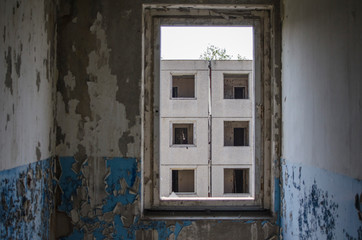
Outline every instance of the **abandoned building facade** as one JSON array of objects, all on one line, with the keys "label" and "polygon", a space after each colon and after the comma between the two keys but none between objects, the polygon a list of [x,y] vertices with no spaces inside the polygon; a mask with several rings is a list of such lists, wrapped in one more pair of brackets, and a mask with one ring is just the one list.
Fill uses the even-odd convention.
[{"label": "abandoned building facade", "polygon": [[[2,0],[0,4],[0,219],[0,239],[331,239],[362,239],[361,207],[362,203],[362,80],[362,2],[358,0],[232,0],[167,0],[103,1]],[[165,26],[250,26],[254,29],[254,61],[160,61],[160,27]]]},{"label": "abandoned building facade", "polygon": [[221,61],[191,60],[161,60],[160,90],[160,160],[161,174],[160,179],[161,197],[167,197],[174,193],[178,196],[191,197],[231,197],[242,196],[249,197],[253,195],[253,155],[254,151],[253,102],[253,90],[252,60],[239,61],[235,60]]}]

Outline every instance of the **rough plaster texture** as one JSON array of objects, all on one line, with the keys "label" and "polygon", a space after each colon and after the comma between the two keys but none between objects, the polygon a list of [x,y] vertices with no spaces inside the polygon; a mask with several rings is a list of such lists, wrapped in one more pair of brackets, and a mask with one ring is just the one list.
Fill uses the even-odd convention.
[{"label": "rough plaster texture", "polygon": [[0,170],[7,169],[48,158],[54,154],[54,148],[53,144],[55,136],[54,121],[55,97],[54,99],[56,69],[55,64],[55,34],[56,30],[55,21],[55,5],[53,1],[33,0],[29,1],[0,1],[0,26],[1,30],[0,57],[0,145],[1,152],[0,157]]}]

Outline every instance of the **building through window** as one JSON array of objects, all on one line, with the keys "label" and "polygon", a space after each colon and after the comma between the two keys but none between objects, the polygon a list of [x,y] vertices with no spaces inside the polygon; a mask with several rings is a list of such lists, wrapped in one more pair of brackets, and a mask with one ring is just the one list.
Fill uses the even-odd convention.
[{"label": "building through window", "polygon": [[[270,30],[266,27],[270,25],[270,9],[237,9],[233,8],[217,9],[213,7],[209,9],[199,9],[194,6],[188,9],[187,14],[176,8],[170,8],[170,12],[164,12],[158,8],[144,7],[145,24],[144,41],[144,60],[144,129],[143,138],[144,142],[143,185],[143,209],[200,209],[221,207],[263,209],[270,209],[271,185],[273,181],[271,167],[271,157],[274,153],[271,144],[276,134],[271,134],[274,118],[272,106],[276,92],[271,93],[272,72],[270,68],[271,51]],[[160,53],[163,44],[160,39],[162,27],[179,27],[180,26],[205,27],[216,26],[246,27],[252,29],[253,49],[253,60],[208,61],[204,60],[161,60]]]},{"label": "building through window", "polygon": [[[160,190],[162,198],[202,197],[206,198],[219,197],[231,197],[252,196],[249,188],[253,188],[254,184],[250,181],[249,170],[254,168],[254,107],[254,95],[250,93],[247,99],[248,86],[253,86],[252,60],[207,61],[203,60],[161,60],[160,96],[160,104],[161,108],[160,125],[160,165],[163,170],[161,174]],[[191,175],[191,170],[179,170],[186,166],[193,169],[190,179],[195,179],[197,186],[193,188],[194,181],[188,183],[184,178]],[[172,144],[167,144],[167,140],[171,138]],[[172,91],[172,98],[166,97]],[[173,128],[170,132],[169,128],[170,123]],[[219,189],[214,189],[216,185],[220,185]],[[239,106],[235,109],[232,104]],[[178,101],[181,97],[184,101]],[[198,97],[194,98],[195,92]]]}]

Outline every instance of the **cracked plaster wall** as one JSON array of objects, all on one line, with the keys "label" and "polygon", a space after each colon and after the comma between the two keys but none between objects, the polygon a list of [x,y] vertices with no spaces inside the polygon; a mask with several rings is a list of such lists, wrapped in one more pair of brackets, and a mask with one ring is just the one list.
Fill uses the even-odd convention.
[{"label": "cracked plaster wall", "polygon": [[54,126],[55,106],[55,97],[54,99],[56,73],[55,58],[56,31],[55,20],[55,3],[51,1],[34,0],[26,1],[7,0],[0,3],[0,27],[1,31],[0,58],[0,145],[1,152],[0,159],[0,170],[8,169],[48,158],[54,154],[55,132]]},{"label": "cracked plaster wall", "polygon": [[[57,124],[56,153],[59,157],[56,161],[55,180],[57,184],[55,192],[56,200],[56,225],[63,227],[55,229],[56,238],[65,239],[102,239],[107,238],[130,239],[216,239],[226,236],[233,238],[242,235],[247,239],[260,239],[275,238],[278,233],[278,227],[275,221],[248,220],[232,221],[228,220],[162,221],[145,221],[140,219],[140,187],[141,111],[142,51],[142,3],[150,3],[154,1],[92,1],[92,5],[87,1],[61,1],[58,19],[58,61],[59,79],[57,85]],[[184,1],[181,3],[223,3],[223,1]],[[271,3],[268,1],[233,1],[233,3]]]},{"label": "cracked plaster wall", "polygon": [[358,211],[355,206],[355,196],[362,194],[362,163],[361,159],[362,131],[362,86],[361,82],[362,72],[362,32],[358,30],[362,28],[362,2],[353,0],[343,1],[310,1],[294,1],[284,0],[282,41],[283,125],[283,155],[284,161],[282,173],[283,179],[282,190],[282,231],[285,239],[362,239],[362,223],[358,216]]},{"label": "cracked plaster wall", "polygon": [[55,152],[55,119],[56,61],[56,1],[38,0],[5,0],[0,2],[0,26],[1,32],[0,47],[0,182],[1,203],[0,208],[0,239],[46,239],[51,237],[50,217],[54,209],[52,187],[52,157]]}]

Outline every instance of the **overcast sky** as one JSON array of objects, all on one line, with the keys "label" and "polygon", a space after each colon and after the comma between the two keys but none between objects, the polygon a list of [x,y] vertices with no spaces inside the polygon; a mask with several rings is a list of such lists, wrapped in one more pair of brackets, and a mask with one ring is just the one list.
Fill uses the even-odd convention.
[{"label": "overcast sky", "polygon": [[253,59],[252,27],[161,27],[161,57],[163,60],[170,59],[200,59],[200,55],[205,51],[208,45],[213,45],[217,47],[226,49],[227,55],[232,55],[232,59],[237,59],[238,54],[249,59]]}]

